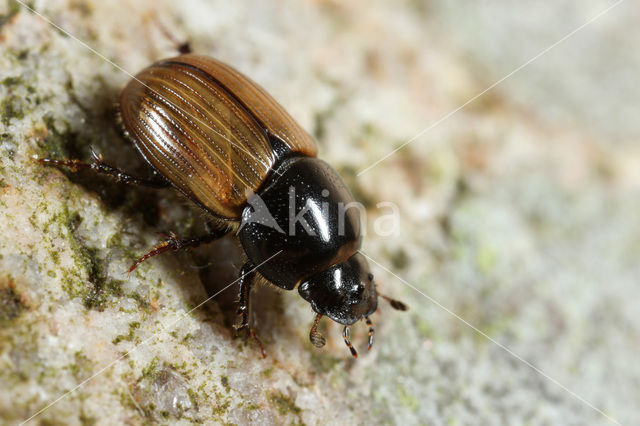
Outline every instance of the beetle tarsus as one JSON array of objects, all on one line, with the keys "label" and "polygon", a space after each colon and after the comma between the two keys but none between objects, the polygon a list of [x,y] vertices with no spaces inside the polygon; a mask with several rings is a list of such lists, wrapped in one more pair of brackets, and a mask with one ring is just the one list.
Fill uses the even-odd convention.
[{"label": "beetle tarsus", "polygon": [[317,348],[321,348],[326,345],[326,340],[322,334],[317,330],[319,321],[322,317],[322,314],[317,314],[311,329],[310,330],[309,337],[312,344]]},{"label": "beetle tarsus", "polygon": [[250,310],[249,312],[250,304],[250,293],[254,283],[255,273],[255,269],[251,263],[248,262],[243,265],[240,272],[239,287],[239,295],[237,308],[237,312],[241,317],[241,321],[238,330],[249,328]]},{"label": "beetle tarsus", "polygon": [[261,351],[262,357],[266,358],[267,354],[261,341],[250,324],[250,296],[251,290],[255,282],[255,268],[250,262],[246,262],[243,266],[240,272],[239,287],[239,298],[236,313],[241,316],[240,324],[235,328],[238,333],[244,330],[247,338],[252,338],[258,345]]},{"label": "beetle tarsus", "polygon": [[200,237],[181,240],[177,235],[172,232],[168,235],[160,233],[158,234],[165,238],[165,240],[157,245],[144,255],[137,259],[133,265],[129,269],[129,273],[133,272],[137,266],[146,260],[152,257],[170,250],[174,251],[178,251],[185,248],[194,248],[206,243],[209,243],[225,235],[227,231],[215,231]]},{"label": "beetle tarsus", "polygon": [[368,343],[367,350],[371,350],[373,343],[374,335],[375,331],[371,320],[367,315],[364,320],[369,328],[368,333]]},{"label": "beetle tarsus", "polygon": [[261,354],[263,358],[267,358],[267,354],[261,341],[257,335],[256,334],[253,328],[249,327],[249,332],[250,336],[258,345],[261,351]]},{"label": "beetle tarsus", "polygon": [[154,256],[162,253],[171,249],[172,247],[165,241],[156,246],[148,252],[136,260],[131,266],[128,271],[129,274],[134,271],[137,267],[139,265],[146,260]]},{"label": "beetle tarsus", "polygon": [[113,179],[117,182],[133,185],[145,186],[155,188],[164,188],[170,185],[165,179],[157,177],[148,179],[135,177],[123,171],[116,167],[107,164],[102,161],[103,157],[92,149],[91,154],[93,158],[93,162],[86,162],[76,159],[66,159],[62,160],[47,158],[36,159],[37,163],[69,168],[72,173],[82,169],[87,169],[99,174],[105,175]]},{"label": "beetle tarsus", "polygon": [[344,326],[343,331],[343,335],[344,341],[347,346],[352,354],[353,358],[358,358],[358,354],[356,350],[352,345],[350,341],[349,328],[349,326]]},{"label": "beetle tarsus", "polygon": [[248,325],[242,325],[234,326],[235,330],[238,335],[244,330],[245,338],[247,339],[251,338],[255,341],[260,349],[262,357],[264,358],[268,357],[266,351],[262,342],[255,332],[255,330],[247,324]]}]

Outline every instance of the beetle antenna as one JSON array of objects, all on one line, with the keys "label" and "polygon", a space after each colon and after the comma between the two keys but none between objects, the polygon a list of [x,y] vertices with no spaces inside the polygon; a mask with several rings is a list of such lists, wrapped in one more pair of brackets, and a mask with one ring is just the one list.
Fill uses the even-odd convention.
[{"label": "beetle antenna", "polygon": [[371,350],[373,343],[374,335],[375,331],[371,320],[367,315],[365,318],[365,323],[369,326],[368,335],[368,345],[367,350]]},{"label": "beetle antenna", "polygon": [[326,339],[322,335],[317,329],[319,321],[322,317],[322,314],[317,314],[309,334],[310,342],[317,348],[322,348],[326,343]]},{"label": "beetle antenna", "polygon": [[379,294],[379,296],[386,300],[391,306],[393,308],[397,310],[403,311],[407,311],[409,308],[406,304],[398,300],[394,299],[382,294]]},{"label": "beetle antenna", "polygon": [[359,357],[356,350],[352,345],[349,338],[349,326],[344,326],[343,331],[343,335],[344,341],[347,346],[350,350],[353,357],[355,358]]}]

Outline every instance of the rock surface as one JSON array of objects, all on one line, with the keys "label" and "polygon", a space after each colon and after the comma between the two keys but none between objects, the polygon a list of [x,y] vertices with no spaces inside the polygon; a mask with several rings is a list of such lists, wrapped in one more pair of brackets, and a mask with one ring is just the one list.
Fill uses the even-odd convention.
[{"label": "rock surface", "polygon": [[[640,220],[640,154],[637,124],[628,108],[640,106],[635,67],[640,57],[616,43],[630,28],[638,6],[627,1],[585,29],[580,51],[574,51],[571,38],[535,65],[535,76],[524,70],[505,85],[496,87],[361,176],[356,174],[437,121],[607,6],[594,1],[534,7],[525,21],[528,37],[510,39],[519,28],[487,23],[514,23],[518,13],[492,1],[468,7],[467,2],[298,1],[245,3],[216,1],[32,1],[27,3],[64,30],[57,29],[11,0],[0,8],[0,417],[4,425],[31,419],[32,424],[285,424],[582,424],[631,423],[638,418],[640,367],[635,358],[640,346]],[[192,41],[193,50],[231,63],[264,86],[318,139],[321,156],[336,166],[367,210],[367,234],[363,249],[377,263],[372,266],[386,294],[408,301],[411,311],[399,314],[383,303],[374,318],[377,334],[373,350],[352,361],[334,324],[321,325],[329,344],[319,351],[307,341],[313,314],[298,294],[257,288],[256,320],[269,357],[263,360],[253,342],[232,337],[234,275],[240,261],[234,240],[224,240],[202,249],[154,258],[127,276],[129,264],[159,240],[156,231],[193,235],[202,230],[202,215],[173,192],[124,187],[87,174],[66,172],[36,164],[33,156],[88,158],[90,146],[123,168],[144,174],[144,165],[115,131],[112,104],[131,73],[175,51],[161,27]],[[389,212],[383,201],[399,206],[399,232],[383,237],[378,219]],[[603,64],[618,77],[613,91],[595,90]],[[355,345],[364,346],[366,327],[353,327]],[[567,22],[551,11],[581,11]],[[549,91],[552,79],[567,90]],[[551,98],[557,115],[545,108]]]}]

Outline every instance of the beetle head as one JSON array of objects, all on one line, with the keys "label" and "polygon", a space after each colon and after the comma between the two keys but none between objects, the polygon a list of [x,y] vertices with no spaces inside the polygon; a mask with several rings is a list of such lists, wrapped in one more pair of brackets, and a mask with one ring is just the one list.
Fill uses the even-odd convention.
[{"label": "beetle head", "polygon": [[357,252],[347,260],[331,267],[312,276],[301,284],[298,289],[300,295],[309,302],[316,313],[326,316],[339,323],[346,325],[352,324],[374,312],[377,308],[378,297],[372,275],[365,258]]}]

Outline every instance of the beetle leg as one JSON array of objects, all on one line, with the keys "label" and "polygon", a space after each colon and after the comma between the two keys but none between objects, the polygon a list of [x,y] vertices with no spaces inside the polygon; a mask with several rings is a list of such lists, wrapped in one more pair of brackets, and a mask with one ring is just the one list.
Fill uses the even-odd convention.
[{"label": "beetle leg", "polygon": [[319,321],[322,317],[322,314],[317,314],[309,334],[310,342],[317,348],[322,348],[326,343],[326,339],[322,335],[317,329]]},{"label": "beetle leg", "polygon": [[397,310],[403,311],[407,311],[409,309],[407,305],[399,300],[393,299],[385,295],[378,293],[379,297],[381,297],[387,301],[391,306],[393,308]]},{"label": "beetle leg", "polygon": [[239,294],[238,305],[236,313],[241,316],[241,324],[235,327],[237,332],[245,329],[246,336],[254,339],[260,348],[263,358],[266,358],[266,352],[262,343],[251,326],[250,321],[250,296],[251,290],[255,282],[255,276],[256,274],[254,266],[250,262],[246,262],[243,266],[240,272],[239,287]]},{"label": "beetle leg", "polygon": [[241,320],[240,324],[236,330],[249,329],[249,314],[250,292],[254,283],[255,271],[249,272],[253,267],[248,261],[242,268],[240,272],[238,305],[236,313],[241,316]]},{"label": "beetle leg", "polygon": [[217,230],[200,237],[188,239],[180,240],[177,235],[171,232],[169,235],[161,234],[160,235],[167,238],[148,252],[136,260],[132,266],[130,267],[128,272],[131,273],[139,264],[152,257],[170,250],[177,251],[186,248],[195,248],[202,244],[209,243],[223,236],[228,232],[225,230]]},{"label": "beetle leg", "polygon": [[156,18],[156,24],[162,33],[167,39],[173,43],[177,51],[181,54],[188,54],[192,52],[189,41],[182,41],[177,38],[174,34],[170,32],[166,26],[164,25]]},{"label": "beetle leg", "polygon": [[146,186],[156,188],[161,188],[170,186],[169,182],[159,176],[147,179],[135,177],[117,168],[104,163],[102,155],[91,150],[93,161],[89,162],[85,162],[75,159],[70,159],[60,160],[48,158],[37,159],[36,161],[41,164],[60,166],[69,168],[73,172],[83,169],[88,169],[93,171],[94,173],[106,175],[114,179],[118,182],[134,185]]},{"label": "beetle leg", "polygon": [[254,340],[255,340],[259,347],[260,348],[262,357],[265,358],[267,357],[267,354],[261,341],[257,335],[256,334],[253,328],[249,327],[249,336]]},{"label": "beetle leg", "polygon": [[367,316],[365,319],[366,323],[369,327],[368,334],[368,345],[367,350],[371,350],[373,342],[374,335],[375,329],[374,331],[373,325],[371,319]]},{"label": "beetle leg", "polygon": [[354,358],[357,358],[358,356],[356,349],[353,347],[350,341],[349,328],[349,326],[344,326],[343,331],[343,335],[344,341],[348,348],[349,348],[351,353]]}]

